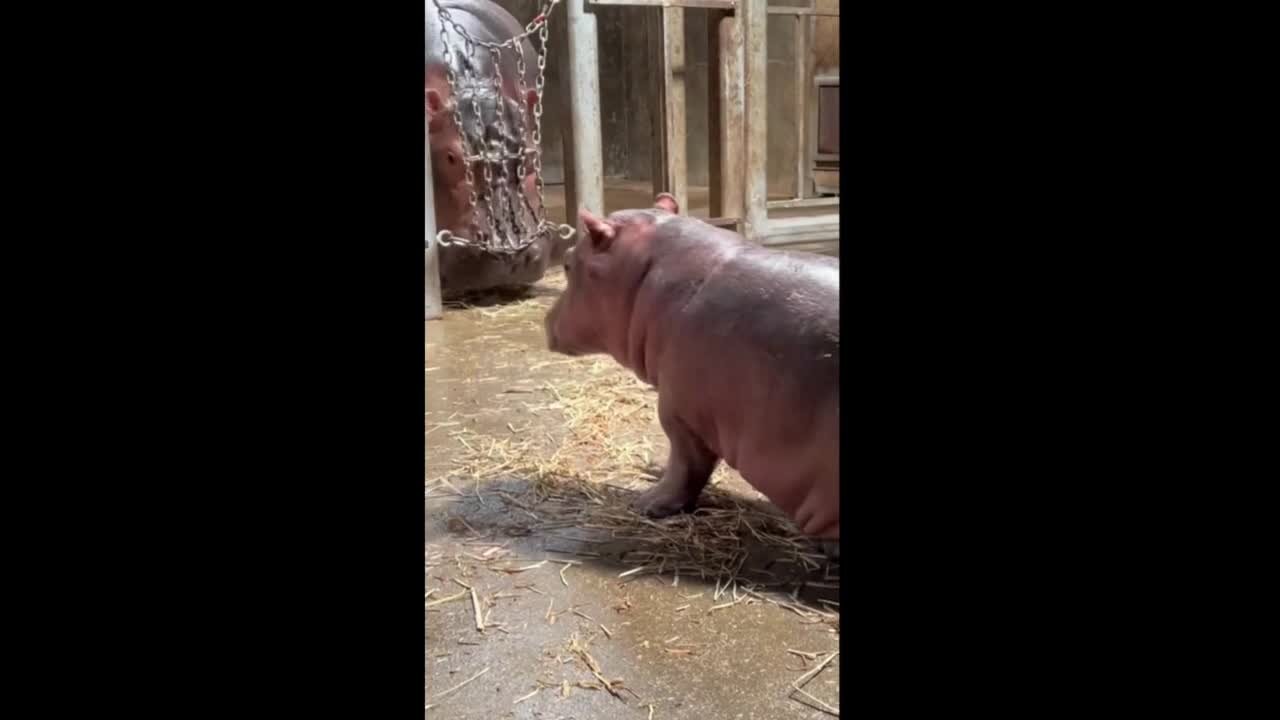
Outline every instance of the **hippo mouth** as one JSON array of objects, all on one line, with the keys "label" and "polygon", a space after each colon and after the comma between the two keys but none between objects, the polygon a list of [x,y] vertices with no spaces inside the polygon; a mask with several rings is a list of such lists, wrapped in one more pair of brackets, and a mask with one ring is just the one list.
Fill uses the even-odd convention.
[{"label": "hippo mouth", "polygon": [[544,329],[548,350],[555,353],[573,357],[577,357],[586,354],[582,349],[563,342],[555,331],[555,326],[557,315],[556,309],[554,308],[547,315],[544,320]]},{"label": "hippo mouth", "polygon": [[582,356],[584,353],[579,349],[561,342],[555,333],[548,327],[546,333],[548,351],[572,357]]},{"label": "hippo mouth", "polygon": [[548,347],[550,351],[571,357],[580,357],[588,354],[584,351],[576,348],[556,344],[553,338],[549,338]]}]

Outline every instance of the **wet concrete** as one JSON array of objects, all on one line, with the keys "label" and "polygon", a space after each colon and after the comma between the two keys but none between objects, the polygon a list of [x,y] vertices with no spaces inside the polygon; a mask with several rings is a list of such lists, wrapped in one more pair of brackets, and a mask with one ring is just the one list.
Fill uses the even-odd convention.
[{"label": "wet concrete", "polygon": [[[831,717],[792,698],[790,684],[815,666],[815,660],[786,652],[792,649],[821,658],[838,649],[838,622],[815,622],[781,606],[741,595],[741,603],[712,610],[733,597],[714,598],[716,587],[695,577],[660,575],[622,577],[626,547],[606,548],[598,559],[565,554],[580,546],[559,533],[515,532],[521,525],[494,495],[506,483],[513,489],[529,480],[514,476],[473,486],[455,474],[452,481],[462,495],[441,491],[432,481],[447,476],[477,437],[508,441],[518,437],[539,438],[531,453],[550,453],[564,435],[565,416],[548,407],[547,387],[572,378],[584,365],[546,351],[541,318],[564,284],[558,268],[527,292],[472,298],[468,308],[449,307],[442,320],[426,323],[426,477],[427,591],[427,717],[443,719],[520,718],[593,720],[612,717],[787,720]],[[838,658],[804,689],[830,706],[839,707]],[[585,647],[605,678],[622,682],[618,698],[606,690],[578,687],[599,681],[570,647],[575,638]],[[771,510],[737,474],[728,471],[713,490],[759,502],[761,513]],[[654,417],[639,423],[637,432],[649,436],[658,461],[665,459],[666,441]],[[465,592],[462,583],[475,589],[486,629],[479,631],[469,592],[452,602],[432,603]],[[824,566],[822,587],[838,587],[838,567]],[[553,562],[521,572],[503,572],[549,559]],[[441,695],[488,668],[486,672],[452,693]],[[562,576],[560,559],[577,561]]]}]

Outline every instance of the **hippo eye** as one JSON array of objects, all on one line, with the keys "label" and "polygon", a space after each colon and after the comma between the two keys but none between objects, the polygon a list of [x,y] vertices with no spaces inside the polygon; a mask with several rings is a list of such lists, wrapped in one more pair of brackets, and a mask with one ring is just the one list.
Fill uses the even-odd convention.
[{"label": "hippo eye", "polygon": [[447,162],[451,165],[457,165],[457,158],[452,152],[446,153],[446,158]]}]

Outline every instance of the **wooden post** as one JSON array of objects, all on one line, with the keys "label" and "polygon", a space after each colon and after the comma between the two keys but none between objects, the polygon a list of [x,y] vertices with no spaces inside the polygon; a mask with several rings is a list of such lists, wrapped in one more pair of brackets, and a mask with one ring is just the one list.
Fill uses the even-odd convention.
[{"label": "wooden post", "polygon": [[[651,101],[649,105],[651,120],[651,183],[654,194],[671,191],[667,171],[667,153],[665,97],[666,84],[664,74],[660,72],[649,72]],[[635,11],[643,16],[649,51],[649,58],[658,59],[663,58],[665,54],[663,38],[665,33],[661,8],[645,9]]]},{"label": "wooden post", "polygon": [[741,0],[738,5],[738,14],[741,23],[744,54],[744,133],[743,152],[745,156],[744,219],[744,236],[759,243],[767,232],[767,111],[769,99],[767,91],[767,23],[768,15],[767,0]]},{"label": "wooden post", "polygon": [[739,229],[744,229],[744,154],[742,150],[744,139],[744,113],[743,36],[739,16],[726,14],[711,25],[719,52],[710,56],[716,65],[710,72],[711,95],[710,122],[712,127],[711,142],[718,152],[711,157],[712,178],[719,177],[719,186],[710,188],[712,209],[711,216],[737,218]]},{"label": "wooden post", "polygon": [[724,146],[720,141],[723,106],[724,102],[720,71],[723,61],[722,57],[719,26],[725,16],[725,12],[707,11],[708,81],[708,180],[709,218],[724,218],[721,193],[723,183],[721,166]]},{"label": "wooden post", "polygon": [[[566,0],[566,19],[570,96],[570,111],[572,119],[572,147],[574,195],[577,205],[597,214],[604,214],[602,131],[601,127],[598,49],[598,35],[595,15],[585,11],[585,0]],[[585,230],[577,220],[577,207],[567,210],[577,226],[580,238]]]},{"label": "wooden post", "polygon": [[807,130],[809,86],[812,76],[810,69],[812,55],[809,44],[809,27],[812,16],[796,14],[794,20],[796,58],[795,63],[796,121],[796,139],[795,198],[802,199],[808,196],[805,179],[807,175],[809,159],[807,152],[808,134]]},{"label": "wooden post", "polygon": [[662,75],[664,87],[664,118],[663,123],[665,167],[664,171],[667,189],[676,199],[682,211],[687,212],[688,204],[687,179],[687,119],[685,86],[686,72],[686,62],[683,7],[662,7]]},{"label": "wooden post", "polygon": [[[563,191],[565,210],[564,223],[574,227],[578,226],[578,206],[579,199],[577,192],[578,182],[575,168],[571,82],[573,76],[564,66],[558,73],[558,94],[554,112],[558,113],[561,136]],[[552,53],[559,57],[568,58],[568,35],[567,22],[553,23],[549,38]],[[580,235],[575,235],[575,242]]]},{"label": "wooden post", "polygon": [[434,205],[434,189],[429,136],[426,143],[425,160],[425,321],[440,319],[443,315],[443,310],[438,261],[438,244],[436,240],[436,219]]},{"label": "wooden post", "polygon": [[812,176],[817,144],[817,89],[815,85],[817,53],[815,49],[817,33],[817,15],[807,18],[808,37],[814,43],[810,45],[806,65],[805,91],[807,100],[804,110],[807,126],[807,131],[802,149],[805,157],[804,188],[804,193],[800,198],[811,198],[817,195]]}]

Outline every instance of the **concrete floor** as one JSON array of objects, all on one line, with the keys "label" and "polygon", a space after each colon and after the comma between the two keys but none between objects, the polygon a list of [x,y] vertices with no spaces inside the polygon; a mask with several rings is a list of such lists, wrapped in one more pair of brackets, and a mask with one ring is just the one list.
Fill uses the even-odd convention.
[{"label": "concrete floor", "polygon": [[[607,718],[778,720],[826,718],[832,715],[792,698],[790,685],[838,647],[839,619],[813,622],[777,604],[753,599],[713,611],[715,587],[694,577],[663,575],[619,577],[628,567],[612,553],[596,559],[571,555],[575,545],[550,534],[509,535],[509,508],[471,492],[466,478],[452,478],[463,493],[443,492],[439,483],[478,436],[510,441],[516,431],[541,438],[531,453],[549,455],[562,437],[565,417],[533,402],[552,385],[583,371],[585,360],[570,360],[546,351],[541,321],[565,281],[558,269],[521,297],[491,298],[472,307],[447,309],[443,319],[426,324],[427,540],[427,717],[454,720],[502,718],[600,720]],[[828,706],[839,707],[838,656],[804,688]],[[575,685],[595,682],[594,674],[568,649],[575,637],[584,645],[606,679],[623,681],[620,696]],[[637,414],[636,432],[652,444],[655,458],[665,459],[666,441],[655,419]],[[475,610],[469,596],[432,606],[432,602],[465,592],[460,582],[472,587],[485,602],[486,630],[477,631]],[[806,601],[816,591],[836,601],[839,567],[828,565],[822,571],[824,591],[804,585]],[[736,473],[728,472],[717,487],[756,501],[760,498]],[[549,559],[554,562],[519,573],[501,572]],[[560,558],[579,561],[561,575]],[[474,680],[446,695],[441,694],[475,676]],[[504,481],[523,484],[528,479],[512,477]],[[455,432],[464,423],[469,435]]]}]

